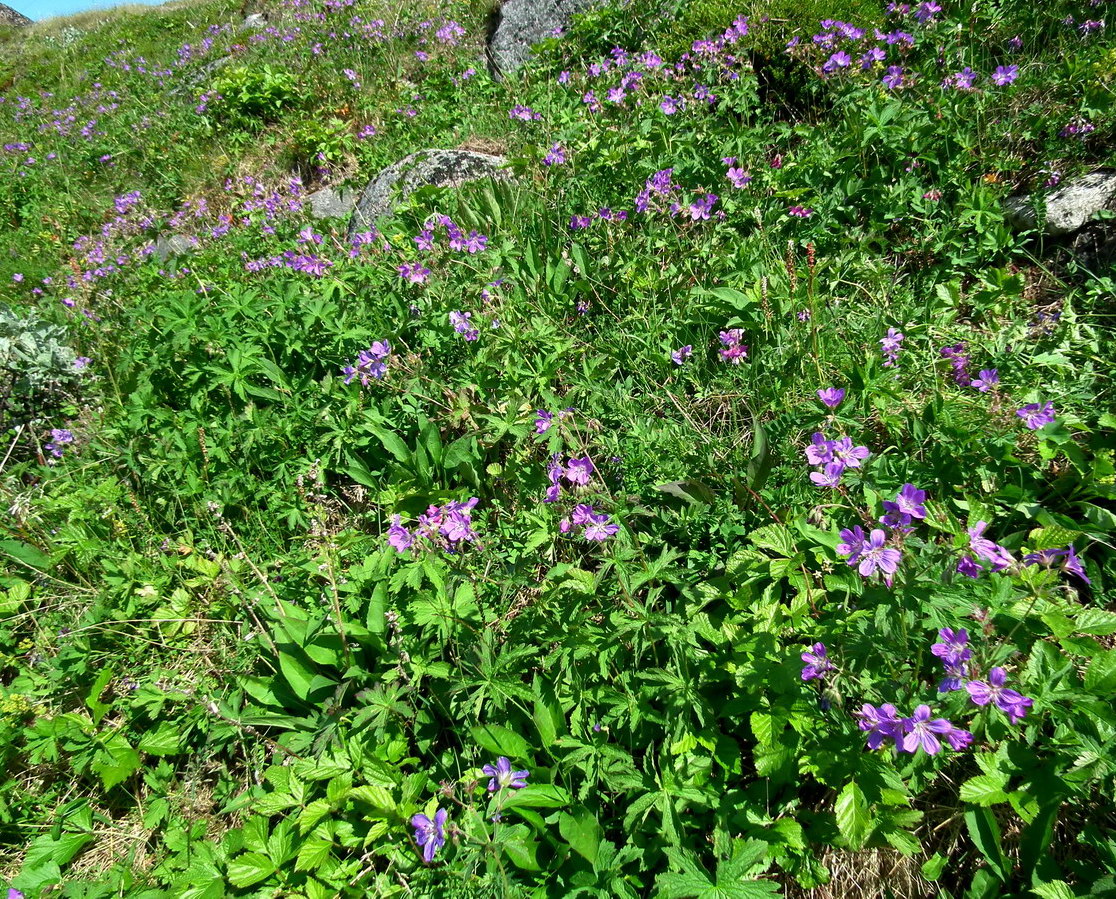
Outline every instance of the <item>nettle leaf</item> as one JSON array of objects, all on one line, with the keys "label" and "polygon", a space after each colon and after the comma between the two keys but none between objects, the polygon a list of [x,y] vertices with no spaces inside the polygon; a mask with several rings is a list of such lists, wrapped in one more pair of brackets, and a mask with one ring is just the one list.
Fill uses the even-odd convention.
[{"label": "nettle leaf", "polygon": [[1081,609],[1075,620],[1075,631],[1082,633],[1097,636],[1105,636],[1116,633],[1116,612],[1092,608]]},{"label": "nettle leaf", "polygon": [[229,863],[227,876],[230,883],[239,888],[249,887],[264,880],[274,874],[277,869],[276,864],[266,855],[260,852],[249,852],[241,855]]},{"label": "nettle leaf", "polygon": [[531,755],[531,747],[522,736],[500,725],[491,724],[471,727],[472,740],[483,748],[499,756],[505,756],[511,759],[528,760]]},{"label": "nettle leaf", "polygon": [[156,729],[146,732],[138,744],[138,749],[151,755],[162,756],[174,755],[182,751],[181,741],[182,737],[179,728],[167,721],[159,722]]},{"label": "nettle leaf", "polygon": [[982,774],[974,777],[962,784],[960,791],[960,797],[963,801],[970,802],[983,806],[988,806],[1008,801],[1008,797],[1005,788],[1009,779],[1007,775],[993,774]]},{"label": "nettle leaf", "polygon": [[1107,694],[1116,691],[1116,650],[1108,650],[1093,658],[1085,672],[1084,685],[1086,690],[1100,694]]},{"label": "nettle leaf", "polygon": [[851,849],[859,849],[864,845],[871,830],[872,822],[869,805],[863,792],[855,781],[849,781],[842,790],[835,804],[835,814],[839,831]]}]

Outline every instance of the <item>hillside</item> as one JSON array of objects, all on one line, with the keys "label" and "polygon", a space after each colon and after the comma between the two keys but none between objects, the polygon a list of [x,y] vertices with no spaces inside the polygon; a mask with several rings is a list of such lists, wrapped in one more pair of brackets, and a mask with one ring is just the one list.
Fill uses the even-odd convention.
[{"label": "hillside", "polygon": [[14,897],[334,897],[1075,897],[1116,895],[1116,279],[1116,41],[1110,0],[1053,0],[1044,4],[785,0],[662,0],[662,4],[343,0],[184,0],[0,29],[0,504],[0,760],[0,883]]}]

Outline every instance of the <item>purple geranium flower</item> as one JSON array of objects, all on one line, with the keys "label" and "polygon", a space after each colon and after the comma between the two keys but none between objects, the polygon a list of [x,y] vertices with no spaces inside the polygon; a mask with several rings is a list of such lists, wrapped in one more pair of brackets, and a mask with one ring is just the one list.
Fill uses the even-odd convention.
[{"label": "purple geranium flower", "polygon": [[1053,403],[1048,402],[1044,404],[1035,403],[1027,405],[1017,410],[1016,415],[1022,419],[1024,424],[1028,429],[1037,430],[1055,421],[1055,409]]},{"label": "purple geranium flower", "polygon": [[972,651],[968,644],[968,634],[966,629],[962,628],[955,631],[950,628],[941,628],[939,632],[939,642],[932,645],[931,650],[932,654],[942,659],[944,664],[952,665],[971,659]]},{"label": "purple geranium flower", "polygon": [[686,345],[674,350],[671,354],[671,360],[677,365],[682,365],[686,359],[691,356],[693,350],[692,345]]},{"label": "purple geranium flower", "polygon": [[834,456],[850,468],[859,468],[862,460],[867,459],[871,454],[870,450],[863,446],[854,446],[851,438],[843,437],[835,441],[833,447]]},{"label": "purple geranium flower", "polygon": [[858,561],[858,570],[862,577],[869,577],[878,570],[883,572],[885,582],[890,586],[902,556],[901,551],[895,548],[886,547],[887,534],[883,529],[873,529],[861,548]]},{"label": "purple geranium flower", "polygon": [[815,432],[811,439],[811,445],[806,448],[805,452],[808,462],[812,465],[825,465],[833,460],[833,455],[834,441],[827,440],[821,432]]},{"label": "purple geranium flower", "polygon": [[542,409],[536,411],[535,430],[536,434],[543,434],[547,432],[552,425],[554,414]]},{"label": "purple geranium flower", "polygon": [[835,666],[828,660],[826,646],[820,642],[815,644],[807,651],[801,654],[802,661],[808,663],[802,668],[801,676],[802,680],[822,679],[830,671],[835,670]]},{"label": "purple geranium flower", "polygon": [[481,771],[491,778],[487,788],[489,792],[495,792],[499,789],[505,788],[516,789],[527,786],[526,779],[529,775],[529,770],[513,771],[510,761],[507,757],[500,756],[497,760],[496,765],[484,765]]},{"label": "purple geranium flower", "polygon": [[412,817],[411,823],[415,830],[415,841],[423,850],[423,858],[426,863],[432,862],[436,853],[445,843],[445,824],[448,817],[448,811],[443,809],[437,809],[433,821],[424,814],[417,814]]},{"label": "purple geranium flower", "polygon": [[947,735],[955,729],[947,719],[931,719],[930,707],[924,704],[917,707],[911,717],[902,719],[903,738],[898,748],[902,751],[914,754],[920,747],[928,754],[933,755],[940,751],[941,745],[937,735]]},{"label": "purple geranium flower", "polygon": [[993,83],[999,86],[1004,86],[1009,85],[1017,79],[1018,75],[1018,65],[1012,65],[1006,66],[1002,65],[996,68],[991,76]]},{"label": "purple geranium flower", "polygon": [[902,735],[902,724],[895,706],[889,703],[876,707],[865,703],[860,710],[854,713],[861,720],[857,723],[860,730],[868,732],[867,745],[869,749],[877,749],[883,744],[884,740],[889,738],[898,741]]},{"label": "purple geranium flower", "polygon": [[864,548],[866,537],[862,528],[858,525],[850,529],[844,529],[839,532],[842,543],[837,545],[836,550],[840,555],[848,556],[847,562],[850,566],[856,564]]},{"label": "purple geranium flower", "polygon": [[584,526],[583,536],[588,540],[601,542],[618,533],[620,529],[619,524],[612,522],[609,515],[605,513],[592,513]]},{"label": "purple geranium flower", "polygon": [[917,488],[912,484],[906,482],[900,490],[894,501],[884,501],[883,506],[889,512],[904,515],[922,520],[926,518],[926,509],[924,504],[926,497],[926,491]]},{"label": "purple geranium flower", "polygon": [[959,560],[956,567],[957,572],[967,577],[975,579],[983,569],[971,556],[966,555]]},{"label": "purple geranium flower", "polygon": [[825,487],[837,487],[847,466],[841,460],[834,460],[825,465],[821,472],[812,472],[810,475],[810,480],[818,486]]},{"label": "purple geranium flower", "polygon": [[565,475],[571,484],[586,486],[589,484],[591,475],[596,470],[589,456],[581,458],[570,458],[566,468]]},{"label": "purple geranium flower", "polygon": [[879,341],[881,345],[881,351],[885,358],[884,367],[893,367],[896,363],[901,348],[901,344],[904,339],[904,335],[893,327],[888,330],[887,335]]},{"label": "purple geranium flower", "polygon": [[845,389],[831,387],[817,390],[817,395],[824,405],[831,409],[836,408],[842,401],[845,395]]},{"label": "purple geranium flower", "polygon": [[1001,571],[1009,567],[1014,563],[1014,559],[1007,550],[983,536],[988,524],[984,521],[978,521],[974,527],[968,529],[970,540],[970,547],[974,555],[990,562],[993,571]]},{"label": "purple geranium flower", "polygon": [[993,387],[999,383],[999,377],[996,369],[990,369],[986,370],[981,370],[977,378],[972,381],[970,386],[974,387],[980,392],[989,392]]},{"label": "purple geranium flower", "polygon": [[993,703],[1008,716],[1011,723],[1015,724],[1025,716],[1027,709],[1033,705],[1033,700],[1013,690],[1005,688],[1007,674],[1004,668],[996,667],[989,672],[988,683],[977,681],[971,681],[964,686],[974,703],[983,706]]}]

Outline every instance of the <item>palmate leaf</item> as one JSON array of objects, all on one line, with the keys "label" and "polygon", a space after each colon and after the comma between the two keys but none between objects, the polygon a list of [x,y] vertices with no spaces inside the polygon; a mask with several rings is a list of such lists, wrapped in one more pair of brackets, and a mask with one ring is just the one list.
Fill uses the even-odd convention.
[{"label": "palmate leaf", "polygon": [[[755,852],[751,848],[737,852],[733,859],[719,864],[716,879],[712,878],[690,853],[667,848],[667,853],[674,865],[683,869],[679,872],[665,872],[656,879],[656,896],[662,899],[765,899],[779,892],[778,884],[769,881],[741,879],[741,872],[754,866],[757,860]],[[756,842],[760,858],[766,849],[766,844]]]}]

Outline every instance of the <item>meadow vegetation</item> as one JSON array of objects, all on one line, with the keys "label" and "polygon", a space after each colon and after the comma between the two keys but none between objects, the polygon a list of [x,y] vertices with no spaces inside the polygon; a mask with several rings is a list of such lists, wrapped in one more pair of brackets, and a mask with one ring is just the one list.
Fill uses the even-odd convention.
[{"label": "meadow vegetation", "polygon": [[[491,11],[483,2],[381,3],[377,0],[204,1],[41,25],[0,35],[0,502],[0,761],[0,879],[12,896],[617,897],[1116,896],[1116,355],[1112,261],[1008,224],[1005,197],[1046,191],[1116,161],[1116,52],[1109,1],[878,4],[872,0],[664,0],[661,16],[615,1],[578,17],[520,72],[496,80],[483,62]],[[309,196],[324,185],[361,187],[381,168],[421,148],[466,148],[505,155],[513,178],[418,192],[368,231],[311,216]]]}]

